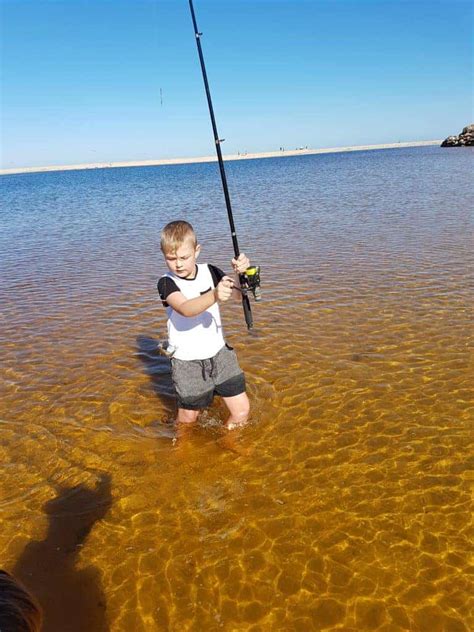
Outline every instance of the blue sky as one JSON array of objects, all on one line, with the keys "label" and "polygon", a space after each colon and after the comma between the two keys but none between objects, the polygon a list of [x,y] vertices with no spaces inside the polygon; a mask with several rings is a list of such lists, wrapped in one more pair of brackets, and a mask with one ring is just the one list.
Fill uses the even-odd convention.
[{"label": "blue sky", "polygon": [[[472,3],[464,0],[415,1],[411,0],[194,0],[220,136],[225,138],[224,154],[306,146],[314,148],[444,138],[472,121]],[[0,0],[2,20],[1,168],[209,155],[215,151],[187,0]]]}]

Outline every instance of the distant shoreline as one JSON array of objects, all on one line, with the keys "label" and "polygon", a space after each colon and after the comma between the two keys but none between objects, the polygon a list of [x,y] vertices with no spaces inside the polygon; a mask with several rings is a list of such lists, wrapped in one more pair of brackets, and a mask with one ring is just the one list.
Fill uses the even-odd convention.
[{"label": "distant shoreline", "polygon": [[[182,158],[136,161],[108,162],[55,166],[33,167],[22,167],[0,170],[0,175],[7,175],[44,172],[78,170],[131,167],[156,166],[213,162],[218,161],[216,156]],[[258,153],[242,153],[224,156],[224,162],[232,161],[308,155],[373,150],[440,145],[442,140],[432,140],[373,145],[352,146],[318,149],[307,149],[307,148]]]}]

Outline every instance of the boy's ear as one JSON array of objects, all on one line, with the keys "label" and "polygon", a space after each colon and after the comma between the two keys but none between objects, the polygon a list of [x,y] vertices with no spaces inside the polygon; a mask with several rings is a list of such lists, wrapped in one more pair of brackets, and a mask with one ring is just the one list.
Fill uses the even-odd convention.
[{"label": "boy's ear", "polygon": [[197,244],[195,250],[195,254],[196,258],[198,257],[201,251],[201,247],[200,244]]}]

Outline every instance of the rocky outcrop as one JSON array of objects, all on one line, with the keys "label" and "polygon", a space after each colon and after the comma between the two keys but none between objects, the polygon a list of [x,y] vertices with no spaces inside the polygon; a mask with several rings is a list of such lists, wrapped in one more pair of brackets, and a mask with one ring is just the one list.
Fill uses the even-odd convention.
[{"label": "rocky outcrop", "polygon": [[466,126],[458,136],[449,136],[442,142],[441,147],[449,147],[470,146],[474,146],[474,124],[469,124],[471,125]]}]

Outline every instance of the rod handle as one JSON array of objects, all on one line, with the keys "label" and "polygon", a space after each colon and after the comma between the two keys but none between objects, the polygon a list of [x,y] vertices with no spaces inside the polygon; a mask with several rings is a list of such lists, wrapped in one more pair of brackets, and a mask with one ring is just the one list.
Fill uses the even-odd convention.
[{"label": "rod handle", "polygon": [[[242,292],[242,303],[244,314],[245,319],[248,330],[253,329],[253,318],[251,309],[250,302],[247,292]],[[240,281],[241,287],[246,287],[247,282],[245,276],[246,275],[239,275],[239,279]]]}]

